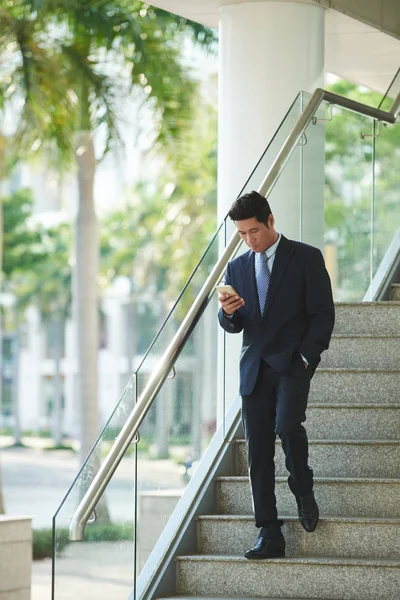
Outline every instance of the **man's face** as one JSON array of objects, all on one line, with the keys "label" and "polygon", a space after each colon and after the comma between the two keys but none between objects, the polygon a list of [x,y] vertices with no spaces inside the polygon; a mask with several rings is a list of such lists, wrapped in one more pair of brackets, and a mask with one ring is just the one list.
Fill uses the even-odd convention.
[{"label": "man's face", "polygon": [[263,252],[276,242],[278,238],[278,235],[274,228],[274,219],[272,213],[268,218],[269,228],[263,223],[259,222],[255,217],[243,220],[235,221],[235,224],[242,239],[247,245],[250,248],[255,252]]}]

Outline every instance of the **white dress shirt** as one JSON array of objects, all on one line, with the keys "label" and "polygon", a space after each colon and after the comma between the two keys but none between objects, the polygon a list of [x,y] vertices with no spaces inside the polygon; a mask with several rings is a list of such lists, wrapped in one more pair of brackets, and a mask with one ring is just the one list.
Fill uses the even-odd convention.
[{"label": "white dress shirt", "polygon": [[[275,258],[275,254],[277,250],[281,238],[281,234],[279,232],[277,241],[264,252],[266,253],[268,260],[268,267],[271,274],[272,274],[272,271]],[[260,257],[261,253],[255,253],[255,266],[256,272],[257,272],[260,266],[261,259]]]}]

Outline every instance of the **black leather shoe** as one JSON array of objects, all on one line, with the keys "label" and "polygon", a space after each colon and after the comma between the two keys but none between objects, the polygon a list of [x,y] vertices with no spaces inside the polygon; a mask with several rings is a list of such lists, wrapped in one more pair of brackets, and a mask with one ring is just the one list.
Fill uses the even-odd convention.
[{"label": "black leather shoe", "polygon": [[259,559],[280,558],[285,556],[285,540],[283,536],[280,532],[275,534],[268,533],[268,535],[263,535],[263,530],[262,528],[260,534],[258,537],[255,546],[246,552],[244,556],[248,559]]},{"label": "black leather shoe", "polygon": [[304,529],[308,532],[312,532],[316,529],[319,519],[319,509],[314,496],[313,492],[306,496],[300,497],[296,497],[298,508],[298,513],[300,522]]}]

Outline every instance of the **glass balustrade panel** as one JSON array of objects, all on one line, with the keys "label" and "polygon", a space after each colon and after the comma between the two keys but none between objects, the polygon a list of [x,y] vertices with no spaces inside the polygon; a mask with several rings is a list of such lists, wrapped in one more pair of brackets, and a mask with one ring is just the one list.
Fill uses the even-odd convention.
[{"label": "glass balustrade panel", "polygon": [[373,233],[373,247],[372,284],[369,293],[370,298],[382,297],[388,300],[390,296],[388,287],[382,288],[387,276],[391,271],[393,263],[400,251],[400,203],[399,199],[400,179],[400,171],[398,167],[400,158],[400,121],[392,125],[376,125],[375,130],[376,136],[374,140],[375,145],[374,160],[375,173],[374,184]]},{"label": "glass balustrade panel", "polygon": [[135,484],[135,444],[129,447],[92,516],[96,520],[86,525],[83,541],[69,541],[69,529],[71,520],[79,504],[136,403],[136,377],[132,377],[91,453],[81,469],[53,519],[53,600],[68,600],[83,597],[87,600],[125,600],[132,589],[134,582],[133,568],[134,564],[133,555],[135,504],[134,488]]},{"label": "glass balustrade panel", "polygon": [[[217,364],[218,360],[217,333],[217,294],[215,293],[191,334],[173,369],[155,399],[140,428],[140,439],[137,449],[137,505],[136,576],[140,574],[166,524],[192,477],[217,428],[218,412],[222,407],[218,407],[218,379]],[[154,556],[151,560],[151,571],[157,567]]]},{"label": "glass balustrade panel", "polygon": [[[362,301],[370,286],[372,275],[373,213],[373,192],[374,180],[373,157],[373,119],[336,106],[331,109],[326,105],[324,120],[318,120],[315,125],[311,123],[308,129],[314,131],[315,144],[321,152],[316,159],[315,147],[304,147],[303,168],[303,205],[304,241],[309,241],[323,250],[328,271],[330,275],[335,301],[348,302]],[[325,164],[324,191],[319,176],[319,168],[313,171],[316,160],[323,166],[323,155]],[[324,193],[324,227],[320,227],[322,217],[317,197]],[[313,222],[317,224],[315,231],[323,232],[323,239],[318,232],[316,240],[311,229]],[[325,151],[322,153],[323,138]]]},{"label": "glass balustrade panel", "polygon": [[[136,372],[100,438],[95,450],[88,459],[54,518],[55,554],[55,576],[54,599],[70,598],[82,584],[89,587],[89,598],[126,598],[130,590],[136,596],[136,579],[149,565],[153,571],[158,565],[157,540],[193,475],[213,436],[223,436],[224,417],[231,402],[238,392],[238,366],[241,336],[227,336],[218,325],[218,293],[214,291],[210,301],[199,314],[193,326],[183,333],[180,328],[189,309],[235,229],[229,218],[219,228],[177,300],[177,292],[184,273],[189,272],[198,257],[182,257],[182,263],[176,265],[176,278],[167,282],[154,299],[161,329],[145,355],[134,358]],[[372,269],[373,230],[372,224],[373,200],[372,139],[360,134],[372,134],[372,120],[335,108],[332,120],[325,121],[328,108],[322,106],[293,152],[279,180],[268,197],[278,231],[290,238],[303,240],[330,252],[330,271],[337,300],[360,300],[370,284]],[[177,335],[186,342],[180,354],[173,352],[173,367],[140,426],[138,447],[124,457],[99,506],[97,523],[86,525],[85,542],[67,542],[66,528],[91,480],[134,405],[143,395],[149,380],[159,369],[163,355]],[[304,94],[298,97],[240,193],[259,187],[310,97]],[[324,210],[314,208],[322,194],[325,198]],[[333,121],[340,135],[333,136]],[[237,252],[247,251],[243,243]]]}]

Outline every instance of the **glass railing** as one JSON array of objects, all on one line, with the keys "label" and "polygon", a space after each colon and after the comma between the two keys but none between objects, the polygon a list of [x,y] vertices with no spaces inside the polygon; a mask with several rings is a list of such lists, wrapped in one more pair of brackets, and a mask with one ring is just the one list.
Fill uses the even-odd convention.
[{"label": "glass railing", "polygon": [[[375,283],[376,274],[382,269],[383,274],[390,268],[394,255],[400,251],[400,203],[399,199],[400,177],[398,165],[400,160],[400,123],[398,119],[394,125],[383,125],[379,128],[375,124],[375,132],[377,136],[373,139],[374,159],[374,196],[372,220],[372,238],[373,242],[372,259],[372,273],[371,296],[375,297],[380,281],[379,277]],[[397,88],[400,93],[400,75]],[[385,297],[389,297],[386,292]]]},{"label": "glass railing", "polygon": [[[84,597],[91,598],[126,598],[134,585],[133,568],[134,550],[135,494],[136,446],[132,445],[117,469],[98,505],[85,531],[85,540],[81,543],[69,543],[69,528],[72,517],[110,448],[124,425],[136,402],[136,377],[132,376],[110,418],[87,459],[53,518],[53,593],[52,598],[65,599]],[[91,591],[83,594],[82,589]]]},{"label": "glass railing", "polygon": [[399,96],[400,92],[400,67],[397,72],[393,78],[386,92],[379,103],[377,108],[387,111],[391,109],[394,100]]},{"label": "glass railing", "polygon": [[[118,434],[127,415],[141,396],[161,357],[166,350],[221,252],[227,245],[234,228],[230,220],[224,220],[129,384],[95,447],[72,486],[54,518],[54,600],[70,599],[84,586],[86,599],[119,600],[136,597],[136,581],[162,530],[187,486],[211,439],[217,434],[223,442],[225,415],[237,391],[236,370],[229,367],[239,336],[226,336],[217,323],[218,300],[215,292],[191,327],[182,350],[176,357],[174,366],[139,427],[140,440],[123,458],[98,507],[96,522],[87,524],[84,542],[68,542],[66,529],[76,508],[98,469],[100,460]],[[318,246],[324,252],[337,300],[362,300],[396,227],[399,205],[395,201],[396,187],[395,168],[397,160],[393,160],[393,174],[388,183],[382,170],[399,150],[398,125],[381,127],[381,138],[371,137],[375,126],[372,119],[337,107],[331,108],[323,103],[300,139],[268,199],[276,219],[276,229],[288,237]],[[241,192],[258,189],[309,100],[309,94],[299,94],[278,130]],[[392,202],[391,217],[387,218],[388,207]],[[378,234],[377,225],[386,231]]]},{"label": "glass railing", "polygon": [[[135,586],[135,582],[161,531],[176,505],[224,415],[232,398],[226,381],[232,375],[224,371],[226,347],[224,335],[221,343],[217,319],[218,304],[216,292],[196,323],[169,376],[158,394],[140,427],[140,441],[124,456],[101,501],[96,509],[96,521],[86,525],[84,542],[68,542],[68,526],[77,507],[99,467],[100,462],[117,436],[129,413],[142,393],[159,359],[165,351],[220,253],[230,238],[232,227],[226,220],[219,228],[187,284],[179,297],[122,396],[115,410],[53,519],[54,539],[54,571],[53,600],[65,600],[76,595],[76,590],[85,587],[85,599],[123,600]],[[301,113],[304,99],[299,95],[245,185],[241,193],[258,187]],[[297,179],[297,191],[300,183],[300,155],[296,151],[292,158]],[[279,196],[279,187],[273,192]]]},{"label": "glass railing", "polygon": [[[400,205],[398,198],[399,179],[397,162],[400,151],[400,124],[382,124],[369,117],[355,113],[337,106],[331,108],[323,102],[319,110],[324,109],[326,119],[311,123],[307,132],[308,140],[321,140],[318,154],[312,146],[306,145],[303,149],[303,196],[302,219],[304,224],[301,239],[322,249],[331,279],[335,301],[355,302],[375,299],[374,278],[400,225]],[[318,199],[324,194],[324,206]],[[322,208],[324,224],[321,228]]]}]

